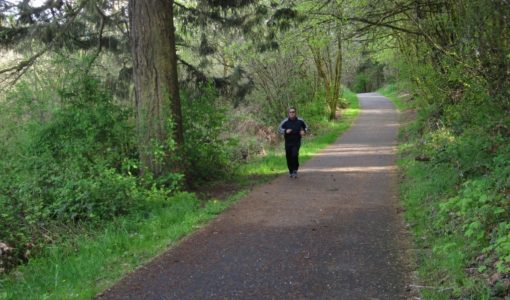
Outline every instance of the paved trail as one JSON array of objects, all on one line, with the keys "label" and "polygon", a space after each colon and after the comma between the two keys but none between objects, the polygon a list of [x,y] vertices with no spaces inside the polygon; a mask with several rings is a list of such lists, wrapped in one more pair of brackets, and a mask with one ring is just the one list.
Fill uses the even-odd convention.
[{"label": "paved trail", "polygon": [[205,228],[187,238],[179,245],[130,275],[97,298],[102,299],[297,299],[405,299],[408,271],[404,254],[406,246],[401,217],[398,213],[398,182],[395,164],[396,136],[398,128],[397,115],[393,105],[385,98],[377,94],[359,94],[362,109],[358,120],[340,139],[302,166],[298,180],[282,176],[267,184],[258,187]]}]

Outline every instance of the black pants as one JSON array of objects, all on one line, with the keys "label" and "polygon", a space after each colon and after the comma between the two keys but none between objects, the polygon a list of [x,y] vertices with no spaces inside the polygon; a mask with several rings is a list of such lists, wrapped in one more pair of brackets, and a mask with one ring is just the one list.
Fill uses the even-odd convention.
[{"label": "black pants", "polygon": [[299,154],[300,144],[292,144],[290,145],[285,145],[286,158],[289,171],[289,173],[292,173],[293,171],[297,171],[299,167]]}]

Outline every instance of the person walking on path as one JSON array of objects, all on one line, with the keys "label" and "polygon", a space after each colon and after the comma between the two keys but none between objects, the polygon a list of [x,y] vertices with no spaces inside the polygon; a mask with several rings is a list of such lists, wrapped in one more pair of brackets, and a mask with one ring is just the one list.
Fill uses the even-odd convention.
[{"label": "person walking on path", "polygon": [[284,135],[285,143],[285,147],[286,159],[289,172],[289,176],[292,178],[297,178],[297,173],[299,166],[299,151],[301,144],[301,139],[303,135],[307,132],[308,128],[306,124],[302,119],[297,117],[297,113],[296,108],[292,107],[288,109],[288,117],[283,120],[280,124],[278,130],[280,134]]}]

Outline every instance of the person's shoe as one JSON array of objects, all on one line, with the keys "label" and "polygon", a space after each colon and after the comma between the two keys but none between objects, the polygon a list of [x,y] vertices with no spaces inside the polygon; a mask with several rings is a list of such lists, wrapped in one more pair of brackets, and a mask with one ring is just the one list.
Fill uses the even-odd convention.
[{"label": "person's shoe", "polygon": [[295,170],[292,174],[293,179],[294,178],[298,178],[297,170],[296,172]]},{"label": "person's shoe", "polygon": [[292,171],[290,174],[289,172],[289,177],[292,178],[294,177],[294,173]]}]

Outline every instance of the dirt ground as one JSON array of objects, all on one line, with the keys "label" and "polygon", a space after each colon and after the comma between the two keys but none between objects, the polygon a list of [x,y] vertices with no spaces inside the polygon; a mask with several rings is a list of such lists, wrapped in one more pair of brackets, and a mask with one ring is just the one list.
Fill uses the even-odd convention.
[{"label": "dirt ground", "polygon": [[408,244],[398,199],[398,176],[395,161],[398,115],[393,105],[385,98],[377,94],[359,94],[362,110],[359,117],[351,129],[335,142],[301,167],[298,180],[283,175],[269,183],[259,186],[204,228],[186,238],[178,245],[126,277],[116,285],[100,295],[96,299],[356,299],[405,299],[410,297],[408,289],[410,271],[407,255]]}]

